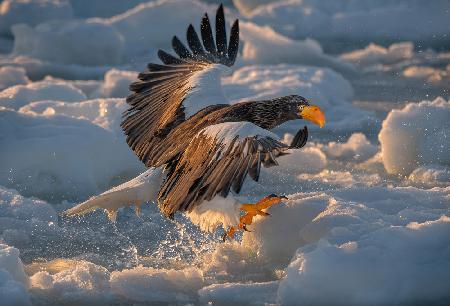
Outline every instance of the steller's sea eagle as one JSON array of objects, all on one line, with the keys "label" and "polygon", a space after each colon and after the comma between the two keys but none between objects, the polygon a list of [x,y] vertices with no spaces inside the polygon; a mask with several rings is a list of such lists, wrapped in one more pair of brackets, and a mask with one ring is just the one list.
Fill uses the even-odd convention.
[{"label": "steller's sea eagle", "polygon": [[228,44],[223,6],[221,4],[216,13],[215,28],[215,39],[207,13],[203,17],[200,24],[201,34],[200,38],[191,24],[187,30],[187,47],[174,35],[172,45],[177,57],[160,49],[158,55],[163,64],[150,63],[145,71],[139,74],[138,80],[130,85],[131,95],[126,99],[129,107],[124,113],[121,126],[126,136],[127,143],[143,163],[150,169],[136,178],[66,211],[67,215],[82,214],[97,208],[105,208],[113,218],[120,206],[132,204],[138,206],[147,201],[156,201],[162,213],[171,219],[177,211],[186,212],[191,219],[203,229],[212,229],[221,223],[227,230],[223,238],[232,237],[236,229],[246,230],[255,215],[268,215],[263,210],[282,201],[285,197],[271,195],[254,204],[240,204],[233,195],[239,193],[247,175],[258,182],[261,164],[266,167],[277,165],[277,157],[289,153],[289,149],[298,149],[306,144],[308,133],[306,126],[297,133],[290,146],[283,143],[270,130],[289,120],[302,119],[308,120],[322,127],[325,122],[324,114],[318,106],[310,105],[307,99],[296,95],[285,96],[270,100],[244,102],[230,105],[223,94],[220,82],[222,72],[233,65],[238,54],[239,38],[239,20],[233,22]]}]

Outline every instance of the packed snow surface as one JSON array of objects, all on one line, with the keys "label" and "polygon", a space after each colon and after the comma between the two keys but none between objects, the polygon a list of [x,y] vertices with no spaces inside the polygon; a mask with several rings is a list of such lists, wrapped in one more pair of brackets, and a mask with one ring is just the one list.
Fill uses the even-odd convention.
[{"label": "packed snow surface", "polygon": [[401,43],[396,43],[391,45],[387,48],[377,45],[372,43],[365,48],[361,50],[357,50],[343,54],[341,57],[343,59],[352,62],[362,66],[366,66],[380,64],[390,64],[397,63],[403,60],[407,60],[413,57],[414,48],[414,44],[410,42],[405,42]]}]

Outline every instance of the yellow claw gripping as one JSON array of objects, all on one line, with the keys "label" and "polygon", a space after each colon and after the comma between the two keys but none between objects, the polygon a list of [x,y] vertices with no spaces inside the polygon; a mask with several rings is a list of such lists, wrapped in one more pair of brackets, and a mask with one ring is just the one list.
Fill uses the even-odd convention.
[{"label": "yellow claw gripping", "polygon": [[281,203],[284,200],[289,199],[284,196],[279,196],[272,194],[262,199],[258,202],[254,204],[242,204],[241,209],[244,213],[240,218],[240,222],[236,229],[235,227],[231,227],[226,231],[222,237],[223,241],[225,241],[227,237],[233,238],[236,230],[241,230],[250,231],[247,229],[247,225],[251,225],[254,217],[258,215],[265,216],[271,215],[263,210],[267,209],[274,205]]}]

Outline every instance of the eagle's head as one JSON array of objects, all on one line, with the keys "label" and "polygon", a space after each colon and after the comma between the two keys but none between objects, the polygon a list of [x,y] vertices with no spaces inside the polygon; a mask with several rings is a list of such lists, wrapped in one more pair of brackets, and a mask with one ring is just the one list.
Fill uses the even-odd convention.
[{"label": "eagle's head", "polygon": [[318,125],[322,128],[325,124],[325,115],[319,106],[312,105],[309,100],[301,96],[295,95],[289,96],[291,102],[296,106],[291,110],[295,113],[296,119],[302,119],[307,120],[313,123]]}]

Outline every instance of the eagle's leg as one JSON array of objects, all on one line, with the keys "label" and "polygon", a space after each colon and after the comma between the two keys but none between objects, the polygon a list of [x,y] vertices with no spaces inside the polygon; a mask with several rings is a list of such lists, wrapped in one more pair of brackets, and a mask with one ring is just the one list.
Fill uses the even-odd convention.
[{"label": "eagle's leg", "polygon": [[252,224],[254,217],[258,215],[265,216],[269,216],[270,214],[262,210],[269,208],[274,205],[278,204],[284,200],[289,199],[284,196],[279,196],[272,194],[262,199],[258,202],[254,204],[242,204],[241,209],[244,213],[240,218],[240,222],[236,229],[235,227],[230,227],[228,231],[226,231],[222,237],[223,241],[225,241],[227,237],[233,238],[235,233],[237,229],[241,230],[248,231],[247,226]]}]

